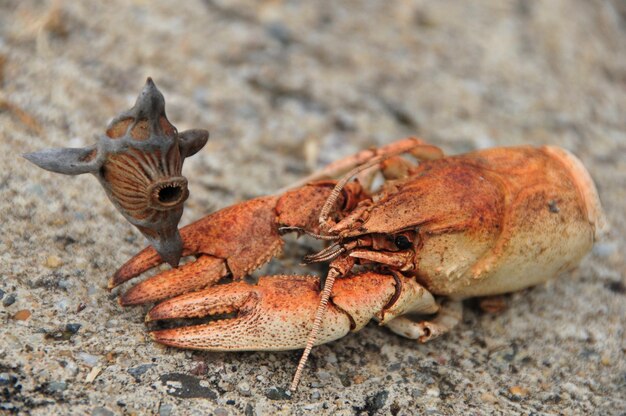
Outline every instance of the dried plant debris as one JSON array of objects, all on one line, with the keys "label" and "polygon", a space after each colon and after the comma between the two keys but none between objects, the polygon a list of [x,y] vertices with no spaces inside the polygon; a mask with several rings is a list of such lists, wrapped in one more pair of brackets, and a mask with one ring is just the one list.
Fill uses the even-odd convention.
[{"label": "dried plant debris", "polygon": [[177,266],[182,252],[182,243],[177,226],[183,212],[183,204],[189,195],[187,180],[181,173],[184,159],[197,153],[208,141],[208,130],[188,130],[180,133],[168,120],[165,113],[165,100],[152,80],[148,78],[145,86],[131,109],[122,113],[112,120],[105,133],[98,136],[98,142],[84,148],[55,148],[24,154],[25,158],[44,169],[70,175],[90,173],[96,176],[112,202],[130,223],[136,226],[151,243],[163,259],[173,266]]}]

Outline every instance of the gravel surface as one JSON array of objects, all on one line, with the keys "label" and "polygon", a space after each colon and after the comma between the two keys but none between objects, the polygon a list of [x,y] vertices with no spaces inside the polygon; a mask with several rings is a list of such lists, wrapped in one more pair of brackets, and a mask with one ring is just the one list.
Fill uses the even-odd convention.
[{"label": "gravel surface", "polygon": [[[483,1],[217,1],[24,1],[0,1],[0,392],[0,413],[97,415],[372,414],[624,414],[626,410],[625,320],[626,316],[626,216],[626,4],[623,0]],[[109,275],[147,242],[113,208],[92,176],[65,177],[37,169],[18,155],[51,146],[81,146],[91,143],[112,116],[132,105],[147,76],[153,77],[166,97],[168,116],[179,129],[208,128],[212,137],[204,150],[185,163],[191,191],[182,224],[234,202],[275,191],[324,164],[371,145],[380,145],[408,135],[420,135],[452,154],[491,146],[553,143],[578,154],[596,181],[613,230],[576,269],[549,283],[506,298],[506,310],[488,315],[468,301],[463,323],[447,336],[422,346],[371,324],[360,332],[314,350],[300,390],[291,399],[284,396],[300,353],[209,353],[174,350],[150,342],[142,319],[147,308],[121,308],[105,287]],[[307,249],[305,240],[293,244],[282,260],[272,263],[267,270],[292,270]]]}]

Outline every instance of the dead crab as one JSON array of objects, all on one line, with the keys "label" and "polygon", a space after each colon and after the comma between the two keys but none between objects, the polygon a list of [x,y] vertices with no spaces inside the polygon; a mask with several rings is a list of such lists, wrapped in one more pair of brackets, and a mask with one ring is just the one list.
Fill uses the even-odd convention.
[{"label": "dead crab", "polygon": [[[202,317],[233,312],[235,317],[203,324],[151,331],[155,341],[175,347],[220,351],[305,349],[291,388],[295,390],[311,346],[329,342],[362,328],[373,318],[397,334],[424,342],[447,332],[458,323],[462,312],[460,299],[513,292],[542,282],[577,264],[581,257],[589,251],[605,220],[594,184],[580,161],[566,150],[549,146],[488,149],[446,158],[438,148],[409,137],[378,149],[364,151],[334,163],[283,194],[257,198],[220,210],[182,229],[183,256],[195,256],[195,261],[162,272],[132,287],[119,298],[123,306],[163,301],[148,312],[147,321]],[[261,277],[255,286],[241,279],[279,253],[283,245],[281,235],[291,231],[305,233],[330,243],[325,249],[304,259],[306,263],[329,262],[329,271],[322,283],[317,277],[281,275]],[[164,262],[150,246],[125,263],[110,280],[111,289]],[[377,190],[369,190],[372,175],[381,171],[386,182]],[[409,153],[421,163],[414,164],[401,157]],[[407,314],[425,316],[422,322],[407,318]],[[234,281],[223,285],[217,282],[229,275]]]}]

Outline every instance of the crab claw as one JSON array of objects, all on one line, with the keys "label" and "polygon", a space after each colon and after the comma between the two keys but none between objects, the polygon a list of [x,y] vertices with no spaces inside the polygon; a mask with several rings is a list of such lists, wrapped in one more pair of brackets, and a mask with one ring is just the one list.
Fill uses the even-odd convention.
[{"label": "crab claw", "polygon": [[[184,326],[150,332],[153,339],[166,345],[185,348],[218,351],[232,351],[287,350],[303,348],[313,326],[314,316],[320,300],[319,281],[318,277],[281,275],[261,278],[256,285],[239,282],[213,286],[202,291],[182,295],[158,304],[147,314],[146,321],[194,318],[204,318],[217,315],[234,314],[234,318],[226,318],[199,325]],[[386,314],[395,313],[400,304],[404,305],[406,296],[397,294],[397,281],[391,276],[368,272],[337,280],[315,345],[321,344],[335,340],[360,329],[374,318],[381,321]],[[410,284],[402,284],[402,293],[412,294]]]},{"label": "crab claw", "polygon": [[[286,350],[303,348],[313,323],[312,317],[319,302],[319,282],[317,278],[308,276],[275,276],[267,278],[261,278],[256,286],[241,282],[215,286],[202,291],[180,296],[166,301],[154,307],[146,317],[146,321],[187,318],[201,318],[213,315],[236,313],[236,317],[214,321],[206,324],[154,331],[150,334],[156,341],[170,346],[218,351],[271,350]],[[343,337],[351,330],[350,317],[337,308],[330,306],[320,332],[319,343],[324,343]]]},{"label": "crab claw", "polygon": [[[153,302],[207,287],[216,283],[224,276],[231,275],[235,280],[240,279],[270,259],[281,250],[283,244],[275,224],[275,213],[276,197],[266,197],[247,201],[219,211],[181,229],[182,245],[182,255],[196,257],[191,261],[179,267],[164,271],[134,286],[120,297],[120,304],[125,305],[134,305],[149,302]],[[164,262],[153,247],[148,247],[124,264],[108,282],[111,289]]]}]

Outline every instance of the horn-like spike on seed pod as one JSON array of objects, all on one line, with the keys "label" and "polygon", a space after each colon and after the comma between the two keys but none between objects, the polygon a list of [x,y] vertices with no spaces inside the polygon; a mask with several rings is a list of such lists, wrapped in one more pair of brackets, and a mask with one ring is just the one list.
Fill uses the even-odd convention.
[{"label": "horn-like spike on seed pod", "polygon": [[182,174],[182,166],[185,158],[198,152],[208,140],[208,132],[204,130],[190,130],[180,134],[166,117],[164,98],[152,79],[148,78],[133,107],[115,117],[109,124],[104,134],[100,135],[97,143],[82,149],[49,149],[23,155],[26,159],[47,170],[72,175],[86,173],[93,173],[99,180],[109,198],[122,215],[146,237],[164,260],[173,266],[177,266],[182,252],[182,242],[177,227],[183,211],[183,204],[188,196],[187,180]]}]

